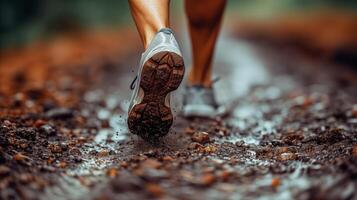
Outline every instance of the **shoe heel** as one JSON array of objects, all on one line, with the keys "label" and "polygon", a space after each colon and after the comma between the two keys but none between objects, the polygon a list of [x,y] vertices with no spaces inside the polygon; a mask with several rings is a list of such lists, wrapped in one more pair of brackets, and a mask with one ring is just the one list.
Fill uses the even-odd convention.
[{"label": "shoe heel", "polygon": [[154,55],[144,63],[139,84],[144,93],[144,96],[141,102],[133,107],[128,116],[128,127],[131,132],[140,136],[144,139],[149,141],[154,140],[167,134],[173,122],[173,117],[171,109],[165,105],[165,99],[168,94],[178,88],[184,76],[184,71],[185,69],[183,60],[181,56],[173,52],[163,51]]}]

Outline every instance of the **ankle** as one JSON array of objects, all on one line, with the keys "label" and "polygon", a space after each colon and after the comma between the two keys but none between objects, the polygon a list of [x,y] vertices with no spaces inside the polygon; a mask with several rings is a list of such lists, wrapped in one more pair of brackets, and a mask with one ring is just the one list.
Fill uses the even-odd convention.
[{"label": "ankle", "polygon": [[157,33],[161,30],[171,29],[168,27],[170,26],[166,26],[162,24],[159,24],[159,25],[148,28],[145,33],[143,40],[143,42],[145,50],[146,50]]},{"label": "ankle", "polygon": [[189,86],[200,86],[208,88],[212,87],[213,82],[210,76],[203,78],[205,79],[197,78],[193,77],[189,75],[188,77],[187,84]]}]

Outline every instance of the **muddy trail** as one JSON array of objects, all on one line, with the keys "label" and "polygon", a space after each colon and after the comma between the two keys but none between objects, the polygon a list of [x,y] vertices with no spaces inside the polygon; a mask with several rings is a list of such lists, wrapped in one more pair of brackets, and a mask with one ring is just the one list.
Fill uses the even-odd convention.
[{"label": "muddy trail", "polygon": [[220,81],[215,84],[218,101],[230,110],[226,115],[213,120],[201,119],[185,119],[179,116],[183,84],[175,95],[175,122],[169,134],[156,144],[149,144],[128,132],[126,121],[126,112],[130,95],[129,85],[134,77],[133,69],[139,56],[135,33],[126,33],[124,38],[116,37],[117,33],[101,33],[96,35],[76,35],[74,39],[61,38],[53,42],[34,45],[27,49],[8,52],[2,55],[0,90],[0,199],[357,199],[357,75],[355,69],[337,65],[325,60],[309,56],[291,47],[277,46],[239,40],[232,35],[224,34],[217,48],[215,75],[220,76]]}]

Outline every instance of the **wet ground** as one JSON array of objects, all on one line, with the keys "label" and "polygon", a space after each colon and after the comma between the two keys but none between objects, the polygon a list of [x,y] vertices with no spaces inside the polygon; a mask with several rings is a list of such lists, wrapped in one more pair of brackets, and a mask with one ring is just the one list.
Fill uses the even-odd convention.
[{"label": "wet ground", "polygon": [[134,74],[131,66],[135,66],[138,52],[134,36],[128,36],[120,41],[113,40],[113,35],[102,37],[85,37],[80,40],[59,40],[47,46],[41,45],[20,52],[4,54],[7,60],[1,65],[0,128],[0,199],[357,199],[357,75],[353,68],[336,65],[322,59],[305,55],[302,51],[286,46],[277,46],[238,40],[235,36],[224,35],[217,48],[215,75],[222,78],[215,84],[218,101],[228,109],[229,113],[213,120],[201,119],[185,119],[179,116],[182,86],[176,94],[175,111],[177,117],[169,135],[155,145],[149,144],[137,137],[129,134],[126,125],[126,111],[130,94],[129,86]]}]

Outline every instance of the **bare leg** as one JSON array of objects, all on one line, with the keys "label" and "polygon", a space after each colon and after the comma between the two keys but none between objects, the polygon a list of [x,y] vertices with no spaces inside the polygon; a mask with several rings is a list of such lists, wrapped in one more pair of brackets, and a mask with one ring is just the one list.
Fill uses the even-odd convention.
[{"label": "bare leg", "polygon": [[[150,142],[157,142],[158,138],[163,136],[168,133],[173,122],[173,116],[170,103],[170,93],[178,88],[184,76],[184,63],[179,48],[171,30],[167,29],[160,31],[160,29],[169,28],[169,0],[129,0],[132,14],[146,51],[141,58],[136,80],[135,78],[132,86],[133,93],[128,112],[128,117],[127,121],[130,132],[137,135]],[[153,38],[156,42],[151,45]]]},{"label": "bare leg", "polygon": [[189,28],[191,39],[192,50],[193,58],[193,65],[189,74],[188,81],[190,85],[202,85],[206,87],[210,87],[212,83],[211,77],[212,69],[212,60],[216,41],[220,28],[221,21],[224,10],[226,4],[226,0],[185,0],[185,7],[188,20]]},{"label": "bare leg", "polygon": [[169,27],[169,6],[170,0],[129,0],[131,11],[133,17],[139,33],[145,49],[147,48],[150,42],[158,31],[163,28]]}]

